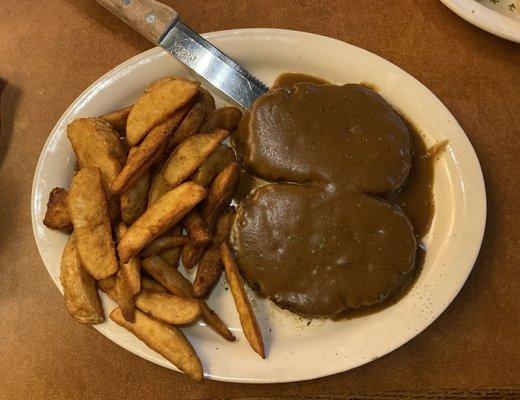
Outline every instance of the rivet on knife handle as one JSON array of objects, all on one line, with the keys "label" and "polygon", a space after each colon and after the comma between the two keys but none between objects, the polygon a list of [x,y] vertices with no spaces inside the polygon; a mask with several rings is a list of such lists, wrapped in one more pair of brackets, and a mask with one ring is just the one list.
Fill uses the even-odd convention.
[{"label": "rivet on knife handle", "polygon": [[160,43],[164,36],[178,18],[178,14],[171,7],[154,0],[96,0],[102,5],[118,17],[131,26],[156,45]]}]

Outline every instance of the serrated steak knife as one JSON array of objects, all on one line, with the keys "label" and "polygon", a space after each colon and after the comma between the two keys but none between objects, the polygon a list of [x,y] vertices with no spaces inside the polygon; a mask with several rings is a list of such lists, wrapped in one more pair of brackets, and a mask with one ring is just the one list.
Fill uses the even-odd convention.
[{"label": "serrated steak knife", "polygon": [[155,44],[159,45],[218,89],[245,108],[249,108],[256,98],[265,93],[269,89],[266,85],[250,74],[241,66],[188,27],[181,21],[177,12],[170,7],[155,0],[96,0],[102,5]]}]

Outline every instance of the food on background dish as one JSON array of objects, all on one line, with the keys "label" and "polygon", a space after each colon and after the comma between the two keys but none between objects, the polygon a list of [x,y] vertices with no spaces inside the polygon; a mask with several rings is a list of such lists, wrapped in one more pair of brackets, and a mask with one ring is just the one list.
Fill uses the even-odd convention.
[{"label": "food on background dish", "polygon": [[[194,379],[203,378],[201,362],[179,327],[201,319],[225,340],[234,341],[235,337],[205,301],[224,270],[245,336],[259,356],[265,357],[262,334],[244,288],[241,272],[253,287],[257,287],[281,306],[307,315],[332,316],[345,307],[337,303],[349,294],[348,308],[383,300],[413,271],[417,246],[412,225],[399,207],[412,209],[417,196],[395,197],[407,178],[413,180],[415,166],[409,127],[379,95],[359,85],[334,86],[316,78],[287,74],[276,83],[292,87],[303,79],[316,84],[299,84],[293,89],[276,89],[261,97],[241,122],[239,132],[235,133],[243,112],[233,107],[215,108],[214,98],[198,83],[182,78],[167,77],[152,83],[134,105],[96,118],[81,118],[69,124],[68,135],[79,162],[70,191],[59,188],[52,190],[44,223],[49,227],[67,232],[75,228],[63,254],[61,273],[67,307],[72,316],[84,323],[101,323],[105,319],[96,286],[119,305],[109,316]],[[286,294],[285,285],[301,282],[309,272],[309,261],[328,271],[332,263],[352,254],[367,267],[342,273],[317,271],[323,296],[318,302],[303,285],[293,291],[296,297],[307,296],[308,301],[271,293],[271,281],[280,281],[274,289]],[[334,126],[349,114],[346,109],[353,109],[360,123],[340,132]],[[426,169],[414,190],[428,200],[432,192],[423,193],[431,171]],[[186,269],[198,266],[193,284],[177,270],[180,256]],[[240,168],[234,151],[222,142],[230,133],[244,170]],[[366,243],[381,248],[381,255],[363,254]],[[288,106],[296,93],[307,108]],[[297,272],[293,250],[305,258]],[[276,126],[277,118],[283,119],[292,130]],[[230,205],[236,191],[239,202],[238,211]],[[259,130],[248,128],[252,121],[265,126]],[[336,235],[334,246],[322,241]],[[354,240],[342,229],[349,224]],[[232,247],[227,243],[233,226]],[[381,141],[366,134],[374,131]],[[415,207],[415,216],[425,210]],[[363,279],[366,285],[354,286]]]}]

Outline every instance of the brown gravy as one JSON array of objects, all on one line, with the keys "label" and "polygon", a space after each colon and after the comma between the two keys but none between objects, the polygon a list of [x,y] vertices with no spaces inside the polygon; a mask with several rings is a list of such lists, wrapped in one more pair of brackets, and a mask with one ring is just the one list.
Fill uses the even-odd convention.
[{"label": "brown gravy", "polygon": [[250,112],[246,114],[232,140],[247,172],[243,174],[238,196],[241,201],[230,239],[247,282],[282,307],[307,316],[332,317],[349,310],[348,315],[382,308],[405,292],[422,264],[417,242],[428,230],[433,214],[432,182],[433,178],[433,163],[419,134],[374,91],[361,85],[334,86],[319,78],[297,74],[284,74],[276,80],[275,88],[257,101]]},{"label": "brown gravy", "polygon": [[299,73],[284,73],[277,78],[271,88],[271,89],[284,88],[289,88],[299,83],[313,83],[318,85],[323,84],[330,84],[330,82],[321,78],[310,75]]}]

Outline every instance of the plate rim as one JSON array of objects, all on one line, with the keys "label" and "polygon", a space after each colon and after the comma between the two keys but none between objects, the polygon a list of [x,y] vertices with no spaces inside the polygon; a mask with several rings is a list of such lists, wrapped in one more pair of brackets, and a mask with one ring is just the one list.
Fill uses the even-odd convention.
[{"label": "plate rim", "polygon": [[466,3],[461,0],[440,0],[443,4],[456,14],[471,24],[498,37],[515,42],[520,43],[520,22],[514,19],[501,14],[485,6],[474,0],[470,3]]},{"label": "plate rim", "polygon": [[[478,181],[482,196],[476,199],[479,207],[482,211],[481,224],[474,229],[479,233],[473,244],[472,249],[471,266],[467,268],[466,273],[454,293],[446,297],[446,302],[436,310],[435,314],[427,324],[402,340],[400,345],[369,360],[361,361],[346,369],[340,366],[309,376],[278,379],[254,378],[240,378],[215,375],[206,375],[209,379],[228,382],[247,383],[276,383],[291,382],[314,379],[347,371],[358,367],[390,353],[399,348],[418,335],[429,326],[444,312],[461,290],[473,268],[479,254],[485,230],[487,213],[486,189],[481,166],[475,151],[465,132],[455,118],[442,102],[429,88],[395,64],[370,51],[333,38],[306,32],[291,30],[267,28],[247,28],[226,30],[207,33],[202,35],[208,39],[232,35],[253,34],[260,35],[274,33],[287,36],[293,35],[310,37],[321,40],[329,41],[342,46],[349,46],[375,57],[381,62],[397,69],[409,79],[413,80],[424,89],[441,108],[447,114],[453,118],[453,122],[463,134],[462,139],[468,143],[471,156],[476,160],[477,173],[475,177]],[[31,217],[33,232],[40,256],[44,265],[60,292],[62,292],[62,288],[58,278],[54,279],[43,259],[43,251],[38,240],[35,201],[35,197],[44,156],[44,151],[49,145],[55,132],[77,105],[90,95],[91,91],[95,89],[99,84],[105,81],[118,70],[131,66],[140,60],[147,59],[156,55],[163,50],[159,47],[154,47],[132,57],[108,71],[84,90],[70,105],[63,113],[50,132],[48,137],[43,146],[36,166],[32,184],[31,199]],[[136,349],[127,347],[123,345],[124,340],[118,340],[116,335],[100,332],[110,340],[132,353],[157,364],[156,360]],[[99,327],[94,327],[99,331]],[[175,367],[170,369],[177,370]]]}]

